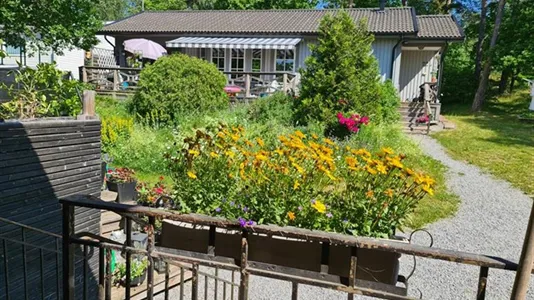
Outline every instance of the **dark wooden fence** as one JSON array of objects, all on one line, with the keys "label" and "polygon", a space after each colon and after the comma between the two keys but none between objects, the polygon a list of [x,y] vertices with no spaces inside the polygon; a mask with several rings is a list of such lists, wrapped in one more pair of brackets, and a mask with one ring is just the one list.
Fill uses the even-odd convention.
[{"label": "dark wooden fence", "polygon": [[[82,192],[88,194],[98,196],[101,188],[100,127],[100,120],[49,119],[19,122],[17,121],[0,123],[0,217],[52,233],[59,234],[62,230],[62,222],[61,207],[58,202],[59,198]],[[4,299],[6,288],[8,286],[10,299],[39,299],[43,296],[50,299],[59,298],[57,294],[56,252],[45,250],[41,261],[40,250],[33,245],[56,251],[57,239],[53,236],[29,230],[24,230],[19,226],[0,221],[0,233],[3,238],[26,243],[28,245],[7,241],[5,251],[1,249],[2,257],[0,264],[0,298]],[[77,208],[75,212],[77,219],[75,225],[77,229],[99,234],[100,211],[88,208]],[[89,254],[90,283],[88,293],[96,296],[97,280],[95,276],[98,262],[98,255]],[[44,290],[40,275],[40,267],[44,267]],[[81,260],[77,260],[78,271],[82,267]],[[76,280],[82,280],[81,271]],[[6,260],[9,264],[6,273]]]}]

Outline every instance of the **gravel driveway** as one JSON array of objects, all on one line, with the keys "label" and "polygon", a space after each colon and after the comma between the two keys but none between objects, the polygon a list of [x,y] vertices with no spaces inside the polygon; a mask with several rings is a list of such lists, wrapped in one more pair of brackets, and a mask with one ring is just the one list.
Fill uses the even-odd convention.
[{"label": "gravel driveway", "polygon": [[[447,184],[451,192],[457,194],[461,200],[459,210],[454,217],[436,222],[428,227],[434,238],[434,247],[498,256],[514,261],[519,259],[521,249],[532,203],[531,199],[505,181],[499,180],[483,172],[475,166],[450,158],[438,142],[428,136],[413,136],[425,153],[440,161],[449,168],[447,175]],[[422,299],[475,299],[479,268],[441,261],[417,258],[417,271],[410,280],[410,295],[417,298],[422,294]],[[252,276],[249,291],[250,299],[290,299],[291,291],[291,283]],[[490,270],[488,282],[487,299],[509,299],[515,273],[504,271]],[[346,294],[304,285],[299,285],[299,299],[347,299]],[[403,256],[401,263],[401,274],[409,274],[413,265],[412,257]],[[422,244],[428,243],[428,238],[422,234],[415,237],[415,242]],[[200,298],[204,299],[204,282],[201,277],[199,292]],[[179,299],[179,290],[173,289],[170,299]],[[534,280],[529,291],[528,299],[534,299]],[[209,294],[213,293],[213,281],[209,280]],[[190,294],[190,282],[186,287],[186,300]],[[222,299],[222,285],[220,285],[218,299]],[[219,274],[226,278],[230,277],[227,272]],[[208,299],[214,299],[212,294]]]}]

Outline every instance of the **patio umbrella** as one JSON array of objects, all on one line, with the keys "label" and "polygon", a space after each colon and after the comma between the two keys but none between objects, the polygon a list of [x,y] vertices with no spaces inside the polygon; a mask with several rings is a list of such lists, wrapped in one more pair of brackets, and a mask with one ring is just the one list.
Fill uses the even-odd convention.
[{"label": "patio umbrella", "polygon": [[224,91],[227,93],[238,93],[242,91],[242,88],[238,86],[234,85],[229,85],[224,87]]},{"label": "patio umbrella", "polygon": [[163,55],[167,54],[167,50],[159,44],[149,40],[141,38],[136,39],[132,39],[124,41],[124,47],[125,51],[132,53],[141,53],[143,58],[146,58],[156,60]]}]

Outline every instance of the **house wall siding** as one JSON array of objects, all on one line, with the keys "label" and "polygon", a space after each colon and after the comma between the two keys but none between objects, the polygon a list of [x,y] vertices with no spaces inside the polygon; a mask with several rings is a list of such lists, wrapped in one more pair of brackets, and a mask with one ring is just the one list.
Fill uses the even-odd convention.
[{"label": "house wall siding", "polygon": [[430,82],[432,79],[432,72],[438,69],[439,63],[439,51],[413,50],[402,51],[399,88],[401,100],[406,101],[411,101],[419,96],[419,86],[425,82]]}]

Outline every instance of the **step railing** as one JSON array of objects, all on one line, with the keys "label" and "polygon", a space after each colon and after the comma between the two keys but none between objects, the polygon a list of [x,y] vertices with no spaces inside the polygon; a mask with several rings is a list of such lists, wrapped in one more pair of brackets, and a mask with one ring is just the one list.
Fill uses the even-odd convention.
[{"label": "step railing", "polygon": [[[485,299],[488,282],[489,269],[517,271],[519,265],[503,258],[492,256],[423,246],[396,241],[370,238],[308,230],[298,228],[261,225],[241,228],[238,222],[209,216],[180,214],[176,212],[135,205],[105,202],[88,195],[76,195],[59,200],[63,206],[63,275],[64,299],[74,299],[74,245],[81,245],[103,249],[126,251],[127,263],[132,254],[146,256],[148,260],[147,294],[146,298],[150,300],[154,298],[154,269],[155,259],[160,259],[170,264],[189,265],[192,272],[191,289],[191,299],[199,299],[199,267],[204,266],[240,273],[238,299],[243,300],[249,299],[249,277],[254,275],[292,282],[291,299],[298,299],[299,285],[304,284],[345,292],[350,300],[356,294],[386,299],[416,299],[409,296],[382,290],[373,286],[361,286],[356,279],[356,272],[358,265],[358,249],[371,249],[431,259],[451,263],[476,266],[480,268],[476,295],[476,299]],[[319,273],[250,261],[249,238],[253,235],[261,235],[267,238],[283,237],[287,239],[305,240],[311,243],[321,243],[328,252],[328,245],[337,245],[351,248],[350,260],[346,262],[351,268],[347,279],[330,281],[331,275],[323,272],[323,265]],[[147,246],[143,249],[133,247],[131,239],[127,239],[125,245],[114,242],[108,242],[100,238],[90,238],[74,231],[74,207],[85,207],[111,211],[137,217],[147,217],[149,221],[146,231],[148,238]],[[155,245],[155,228],[156,218],[188,223],[194,226],[209,227],[209,245],[207,254],[159,247]],[[215,245],[212,241],[219,230],[241,231],[241,236],[239,240],[240,258],[235,260],[215,255]],[[101,299],[110,299],[111,295],[107,292],[110,284],[109,262],[110,258],[106,257],[107,265],[101,254],[100,271]],[[126,264],[126,295],[129,295],[130,266]],[[126,217],[126,237],[131,236],[132,218]],[[170,295],[166,289],[165,300]]]}]

